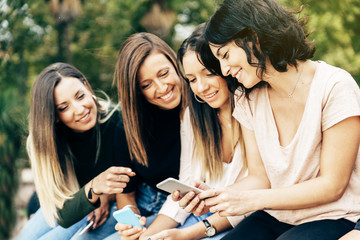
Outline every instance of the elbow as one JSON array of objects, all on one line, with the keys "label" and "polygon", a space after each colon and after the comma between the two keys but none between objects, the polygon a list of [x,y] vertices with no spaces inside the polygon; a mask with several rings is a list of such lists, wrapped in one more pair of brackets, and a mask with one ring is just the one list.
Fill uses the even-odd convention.
[{"label": "elbow", "polygon": [[328,181],[328,188],[323,188],[326,189],[327,189],[328,202],[333,202],[338,200],[344,195],[346,188],[347,190],[348,182],[350,181],[345,181],[343,180],[338,182],[334,184],[334,180],[330,181]]},{"label": "elbow", "polygon": [[57,220],[57,224],[62,227],[65,228],[70,228],[68,227],[72,226],[72,224],[59,220]]},{"label": "elbow", "polygon": [[333,189],[335,190],[333,190],[331,195],[332,195],[331,199],[332,201],[336,201],[340,199],[343,195],[346,189],[347,184],[345,187],[338,187]]}]

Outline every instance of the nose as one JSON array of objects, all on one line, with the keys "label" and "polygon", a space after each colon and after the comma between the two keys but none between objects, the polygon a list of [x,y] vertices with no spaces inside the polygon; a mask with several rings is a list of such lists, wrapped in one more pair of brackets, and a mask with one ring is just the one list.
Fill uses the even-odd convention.
[{"label": "nose", "polygon": [[208,88],[209,85],[208,85],[206,80],[202,78],[199,78],[198,82],[197,87],[198,92],[201,93],[205,92]]},{"label": "nose", "polygon": [[223,76],[228,76],[230,73],[230,67],[226,62],[222,61],[220,61],[220,65]]},{"label": "nose", "polygon": [[84,107],[82,103],[80,102],[75,101],[74,103],[73,101],[73,105],[75,114],[79,114],[79,115],[83,113],[85,108]]},{"label": "nose", "polygon": [[158,79],[156,81],[155,79],[155,84],[157,89],[160,93],[164,93],[166,92],[168,88],[168,84],[167,83],[162,81]]}]

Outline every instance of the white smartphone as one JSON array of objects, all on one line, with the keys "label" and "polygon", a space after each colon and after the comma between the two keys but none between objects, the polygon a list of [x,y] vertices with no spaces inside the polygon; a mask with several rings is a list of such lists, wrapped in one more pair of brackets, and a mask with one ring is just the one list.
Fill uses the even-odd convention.
[{"label": "white smartphone", "polygon": [[181,191],[180,192],[180,196],[183,196],[190,191],[194,191],[197,194],[202,192],[204,191],[200,189],[187,184],[180,181],[176,179],[172,178],[168,178],[163,181],[159,183],[155,186],[158,186],[156,187],[164,191],[171,193],[177,190]]},{"label": "white smartphone", "polygon": [[85,227],[79,232],[79,236],[87,232],[94,223],[94,222],[95,221],[91,220],[86,227]]}]

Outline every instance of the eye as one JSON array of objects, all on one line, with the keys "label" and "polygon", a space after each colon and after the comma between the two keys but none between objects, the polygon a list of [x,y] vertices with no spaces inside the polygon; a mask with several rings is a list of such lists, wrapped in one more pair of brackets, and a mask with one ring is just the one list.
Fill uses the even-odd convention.
[{"label": "eye", "polygon": [[227,53],[226,51],[222,58],[223,59],[227,58],[228,54],[228,50]]},{"label": "eye", "polygon": [[84,98],[85,94],[83,93],[81,93],[78,97],[78,99],[80,99]]},{"label": "eye", "polygon": [[160,72],[160,77],[164,77],[168,75],[169,71],[168,69],[165,70]]},{"label": "eye", "polygon": [[194,83],[196,80],[196,78],[191,78],[189,79],[188,77],[188,81],[191,83]]},{"label": "eye", "polygon": [[140,88],[142,89],[146,89],[150,87],[151,83],[145,83],[141,85]]},{"label": "eye", "polygon": [[58,107],[57,111],[58,110],[60,112],[66,111],[65,110],[69,107],[67,106],[61,106],[63,107]]}]

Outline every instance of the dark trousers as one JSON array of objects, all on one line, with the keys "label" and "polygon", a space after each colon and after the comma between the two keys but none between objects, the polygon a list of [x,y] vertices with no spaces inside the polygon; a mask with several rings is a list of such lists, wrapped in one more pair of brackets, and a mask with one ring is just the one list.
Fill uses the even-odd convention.
[{"label": "dark trousers", "polygon": [[270,240],[274,239],[281,240],[328,240],[337,239],[354,229],[355,223],[352,222],[345,219],[331,220],[322,220],[310,222],[294,226],[292,225],[281,222],[264,211],[256,211],[241,222],[231,231],[221,239],[228,240],[234,239],[239,240]]}]

